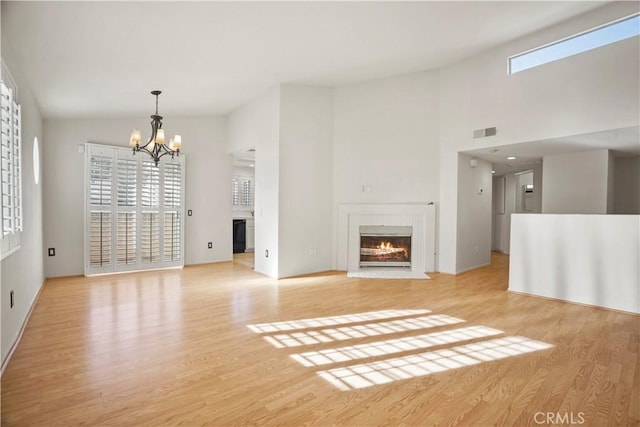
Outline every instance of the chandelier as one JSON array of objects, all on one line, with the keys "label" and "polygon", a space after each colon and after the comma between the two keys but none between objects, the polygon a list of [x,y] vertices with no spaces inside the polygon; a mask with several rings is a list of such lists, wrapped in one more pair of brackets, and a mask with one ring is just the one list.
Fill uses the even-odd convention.
[{"label": "chandelier", "polygon": [[176,135],[168,141],[168,145],[165,141],[165,134],[162,128],[162,117],[158,113],[158,97],[162,92],[156,89],[150,93],[156,97],[156,109],[155,114],[151,115],[151,135],[148,141],[142,146],[141,131],[135,128],[131,133],[129,145],[133,150],[133,154],[140,151],[148,153],[153,159],[157,167],[160,158],[166,155],[171,155],[172,158],[179,155],[182,144],[180,135]]}]

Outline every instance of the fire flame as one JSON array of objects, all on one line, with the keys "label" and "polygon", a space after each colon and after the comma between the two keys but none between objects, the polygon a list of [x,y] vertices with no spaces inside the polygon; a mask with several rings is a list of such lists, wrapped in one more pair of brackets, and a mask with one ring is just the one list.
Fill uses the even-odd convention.
[{"label": "fire flame", "polygon": [[381,243],[378,247],[378,249],[391,249],[395,247],[390,243],[392,242],[381,242]]},{"label": "fire flame", "polygon": [[391,242],[386,242],[382,241],[376,248],[377,249],[385,251],[390,251],[388,250],[396,249],[395,251],[401,251],[403,252],[405,257],[409,257],[408,252],[406,248],[399,247],[397,250]]}]

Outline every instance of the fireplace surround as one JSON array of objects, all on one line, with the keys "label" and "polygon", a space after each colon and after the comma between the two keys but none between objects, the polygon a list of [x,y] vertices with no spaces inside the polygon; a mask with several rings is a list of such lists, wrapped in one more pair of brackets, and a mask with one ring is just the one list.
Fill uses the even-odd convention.
[{"label": "fireplace surround", "polygon": [[[425,272],[434,271],[435,259],[435,206],[431,204],[339,204],[337,219],[337,251],[336,268],[347,272],[347,277],[352,277],[412,279],[429,279]],[[411,236],[410,253],[411,263],[410,267],[361,267],[360,263],[361,241],[360,226],[382,226],[393,226],[408,227],[412,229]]]}]

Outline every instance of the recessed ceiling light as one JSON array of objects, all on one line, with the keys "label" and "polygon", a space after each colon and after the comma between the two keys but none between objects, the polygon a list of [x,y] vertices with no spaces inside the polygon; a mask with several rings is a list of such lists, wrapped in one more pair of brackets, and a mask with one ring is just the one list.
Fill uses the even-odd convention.
[{"label": "recessed ceiling light", "polygon": [[253,164],[248,165],[251,167],[255,167],[255,165]]},{"label": "recessed ceiling light", "polygon": [[494,174],[497,172],[494,170],[492,170],[491,173]]},{"label": "recessed ceiling light", "polygon": [[507,160],[514,160],[517,158],[514,156],[511,156],[507,157]]}]

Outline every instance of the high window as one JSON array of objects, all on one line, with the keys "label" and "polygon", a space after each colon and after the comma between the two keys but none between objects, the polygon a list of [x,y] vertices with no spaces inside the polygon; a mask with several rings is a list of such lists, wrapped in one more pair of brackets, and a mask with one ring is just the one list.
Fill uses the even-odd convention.
[{"label": "high window", "polygon": [[0,219],[1,241],[1,254],[3,258],[20,248],[20,237],[23,229],[22,218],[22,153],[21,108],[16,99],[17,88],[9,82],[0,81],[1,134],[0,149],[1,164],[0,169],[0,190],[1,204]]},{"label": "high window", "polygon": [[635,15],[596,28],[570,37],[559,41],[536,48],[508,58],[509,70],[509,74],[513,74],[524,70],[545,64],[620,41],[640,34],[640,15]]},{"label": "high window", "polygon": [[184,155],[173,159],[164,158],[157,167],[151,158],[143,154],[133,156],[129,149],[87,144],[86,169],[86,227],[85,234],[86,246],[85,275],[184,266],[184,225],[183,221]]}]

